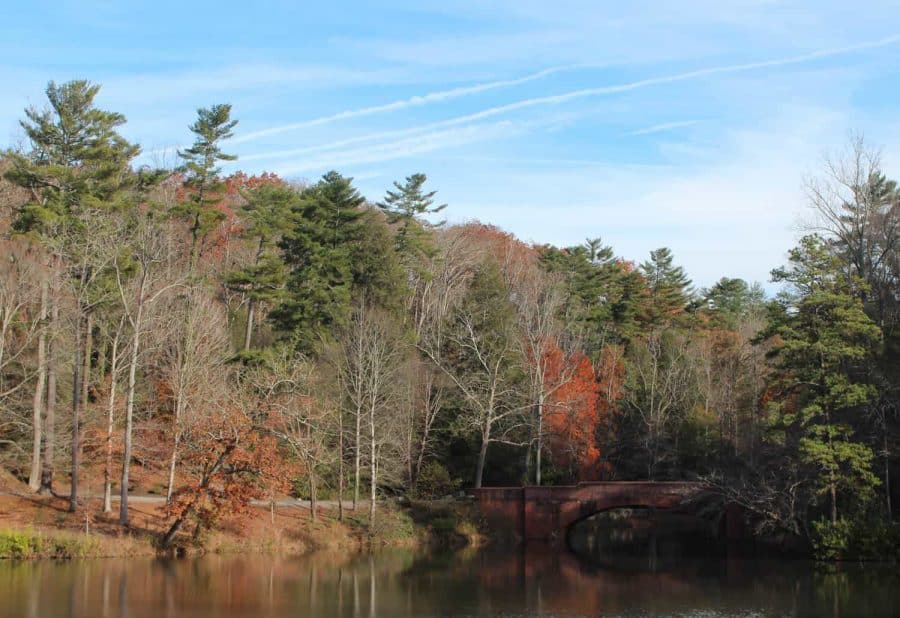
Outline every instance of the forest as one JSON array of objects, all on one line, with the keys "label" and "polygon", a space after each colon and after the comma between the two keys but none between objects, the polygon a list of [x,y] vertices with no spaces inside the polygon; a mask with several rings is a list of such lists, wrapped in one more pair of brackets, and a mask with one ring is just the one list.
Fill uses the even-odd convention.
[{"label": "forest", "polygon": [[900,395],[900,190],[882,168],[878,150],[856,137],[805,184],[810,205],[803,235],[771,277],[779,292],[771,298],[760,284],[724,276],[709,288],[696,288],[669,248],[655,249],[641,263],[623,259],[598,236],[570,248],[524,243],[496,226],[476,221],[451,225],[440,221],[447,207],[422,173],[412,173],[371,202],[336,170],[308,183],[237,172],[228,142],[240,126],[229,104],[200,108],[173,170],[137,165],[141,149],[120,134],[126,117],[95,105],[100,85],[79,80],[48,84],[45,103],[22,113],[22,144],[2,153],[0,176],[0,464],[38,493],[67,495],[71,512],[81,508],[85,475],[102,477],[104,509],[128,526],[130,480],[138,469],[163,478],[168,530],[162,542],[170,545],[184,530],[214,527],[226,515],[248,509],[251,501],[290,495],[313,500],[349,500],[374,519],[387,496],[438,498],[482,485],[565,484],[591,480],[700,480],[724,500],[740,504],[757,534],[801,540],[824,556],[900,553],[900,526],[894,523]]}]

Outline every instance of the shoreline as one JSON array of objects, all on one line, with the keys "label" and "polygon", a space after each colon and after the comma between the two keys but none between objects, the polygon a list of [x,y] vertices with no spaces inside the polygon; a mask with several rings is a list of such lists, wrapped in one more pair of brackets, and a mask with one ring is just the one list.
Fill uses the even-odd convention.
[{"label": "shoreline", "polygon": [[379,503],[374,526],[368,526],[368,507],[358,513],[345,509],[344,522],[338,521],[337,507],[318,506],[315,521],[300,501],[279,500],[273,511],[268,503],[254,504],[248,515],[227,517],[214,529],[203,533],[199,539],[184,537],[173,549],[161,550],[157,543],[166,527],[162,500],[141,496],[130,497],[131,525],[126,529],[118,524],[115,499],[113,513],[102,513],[102,498],[89,498],[76,513],[68,513],[68,499],[64,497],[0,493],[0,558],[12,560],[181,556],[212,554],[264,553],[297,556],[323,551],[362,553],[383,547],[418,549],[433,546],[465,547],[483,545],[487,541],[471,505],[452,502],[411,502],[401,505],[389,500]]}]

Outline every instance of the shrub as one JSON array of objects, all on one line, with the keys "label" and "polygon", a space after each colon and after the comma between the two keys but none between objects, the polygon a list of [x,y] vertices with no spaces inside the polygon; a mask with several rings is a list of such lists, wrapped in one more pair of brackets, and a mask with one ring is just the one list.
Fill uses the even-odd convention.
[{"label": "shrub", "polygon": [[423,465],[416,483],[416,493],[418,497],[429,499],[433,499],[445,496],[454,492],[458,484],[451,478],[450,474],[444,466],[436,461],[429,461]]},{"label": "shrub", "polygon": [[0,558],[13,559],[25,559],[30,558],[34,555],[36,547],[39,543],[40,538],[33,534],[23,531],[12,531],[9,530],[0,532]]},{"label": "shrub", "polygon": [[900,559],[900,523],[873,522],[862,520],[857,521],[842,519],[835,523],[825,520],[814,522],[812,526],[814,554],[818,560],[846,560],[850,559],[869,560]]},{"label": "shrub", "polygon": [[818,560],[839,560],[846,557],[849,549],[853,526],[850,521],[842,519],[833,523],[827,520],[815,521],[812,525],[814,554]]},{"label": "shrub", "polygon": [[71,559],[87,557],[98,554],[99,544],[95,538],[79,535],[55,534],[46,536],[40,533],[28,530],[22,531],[8,530],[0,532],[0,559],[13,559],[17,560],[37,558]]}]

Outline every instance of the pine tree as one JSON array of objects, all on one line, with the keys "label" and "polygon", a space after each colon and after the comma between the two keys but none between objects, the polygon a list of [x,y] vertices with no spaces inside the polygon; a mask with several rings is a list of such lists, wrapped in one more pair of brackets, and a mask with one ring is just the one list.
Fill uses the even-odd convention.
[{"label": "pine tree", "polygon": [[51,233],[51,226],[71,226],[73,213],[92,207],[107,208],[116,201],[135,178],[129,165],[141,148],[126,141],[116,130],[125,123],[124,115],[97,109],[93,103],[101,87],[84,80],[75,80],[59,85],[50,81],[45,92],[51,107],[42,110],[32,107],[25,111],[27,120],[19,121],[31,145],[28,152],[7,152],[12,166],[5,176],[12,182],[28,190],[32,198],[18,214],[14,227],[21,232]]},{"label": "pine tree", "polygon": [[[406,178],[404,183],[394,182],[395,191],[388,190],[383,201],[377,204],[387,215],[389,224],[398,226],[395,242],[398,253],[406,257],[416,257],[422,255],[428,255],[433,252],[426,229],[433,226],[420,219],[426,215],[438,213],[446,208],[447,204],[433,205],[436,191],[424,192],[423,186],[427,179],[425,174],[417,173]],[[443,221],[434,225],[434,227],[442,225]]]},{"label": "pine tree", "polygon": [[616,257],[611,247],[603,244],[600,238],[587,239],[583,245],[560,250],[550,247],[542,252],[542,262],[545,268],[552,272],[564,273],[568,288],[565,312],[565,318],[569,325],[584,336],[586,348],[593,360],[598,360],[602,347],[607,344],[628,341],[639,332],[638,318],[643,306],[645,287],[641,276],[627,263]]},{"label": "pine tree", "polygon": [[309,352],[319,337],[345,322],[351,303],[353,287],[353,247],[363,234],[362,207],[365,201],[353,185],[351,178],[345,178],[334,170],[325,174],[319,182],[304,191],[294,209],[296,223],[293,230],[279,243],[290,271],[285,299],[273,314],[276,324],[294,338],[299,348]]},{"label": "pine tree", "polygon": [[[101,235],[95,227],[109,221],[96,213],[133,205],[135,201],[132,191],[143,187],[142,175],[134,173],[130,165],[141,149],[124,139],[116,130],[126,122],[123,115],[98,109],[93,103],[101,87],[84,80],[74,80],[60,85],[50,82],[45,90],[50,106],[43,110],[29,108],[21,125],[29,139],[30,151],[7,153],[13,165],[6,175],[10,181],[28,190],[31,198],[17,214],[14,226],[18,231],[36,236],[50,249],[55,267],[66,271],[75,306],[74,354],[72,360],[72,459],[70,511],[77,509],[81,445],[80,423],[91,365],[92,314],[104,297],[104,287],[110,283],[105,272],[109,256],[98,254],[93,242]],[[55,401],[56,353],[52,339],[48,351],[48,389],[46,446],[41,490],[51,491],[53,479],[53,434]],[[55,294],[50,299],[51,331],[56,330],[61,299]]]},{"label": "pine tree", "polygon": [[178,153],[183,162],[181,170],[185,175],[186,199],[175,208],[175,214],[183,218],[188,222],[191,236],[190,261],[192,271],[196,264],[196,260],[202,252],[202,242],[210,231],[224,219],[224,213],[213,207],[221,198],[222,183],[219,177],[220,170],[217,163],[237,160],[237,156],[223,153],[221,149],[221,142],[233,136],[233,130],[239,121],[231,119],[231,104],[221,104],[198,109],[198,118],[190,127],[191,132],[195,134],[195,141],[192,147]]},{"label": "pine tree", "polygon": [[706,309],[711,313],[713,323],[732,329],[736,327],[740,319],[755,313],[760,315],[764,309],[765,295],[764,291],[759,284],[748,285],[743,279],[723,277],[709,289],[700,291]]},{"label": "pine tree", "polygon": [[300,199],[299,193],[292,188],[279,184],[265,183],[245,194],[247,202],[242,211],[246,225],[243,235],[256,245],[252,262],[226,276],[226,287],[246,293],[248,309],[243,348],[249,350],[258,304],[275,302],[283,293],[287,277],[287,269],[277,250],[277,245],[284,236],[290,232],[294,224],[294,207]]},{"label": "pine tree", "polygon": [[691,291],[691,283],[681,266],[673,266],[673,255],[668,248],[665,247],[651,251],[649,260],[642,263],[640,269],[645,278],[650,294],[644,318],[648,325],[652,327],[670,323],[684,313],[688,303]]},{"label": "pine tree", "polygon": [[873,386],[864,381],[860,368],[874,352],[881,338],[880,330],[865,313],[858,292],[861,280],[842,272],[839,258],[829,251],[828,244],[816,235],[802,238],[800,246],[790,252],[790,268],[773,270],[773,280],[791,283],[795,293],[781,299],[785,308],[769,334],[777,335],[780,341],[776,351],[778,359],[775,385],[780,396],[772,406],[774,435],[789,448],[796,448],[801,461],[812,468],[817,492],[828,496],[832,524],[838,520],[838,497],[840,492],[852,491],[857,506],[864,503],[879,482],[871,469],[873,454],[869,446],[854,440],[852,423],[875,394]]}]

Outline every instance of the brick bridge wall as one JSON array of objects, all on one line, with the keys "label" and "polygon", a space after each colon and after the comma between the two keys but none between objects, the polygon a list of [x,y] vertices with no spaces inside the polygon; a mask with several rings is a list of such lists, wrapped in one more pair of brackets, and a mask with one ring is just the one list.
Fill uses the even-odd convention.
[{"label": "brick bridge wall", "polygon": [[615,508],[630,507],[641,507],[666,509],[678,507],[704,490],[703,484],[680,482],[588,482],[572,486],[559,486],[483,488],[474,491],[482,513],[490,527],[496,531],[507,531],[517,539],[527,541],[551,541],[564,539],[566,529],[573,524],[598,512]]}]

